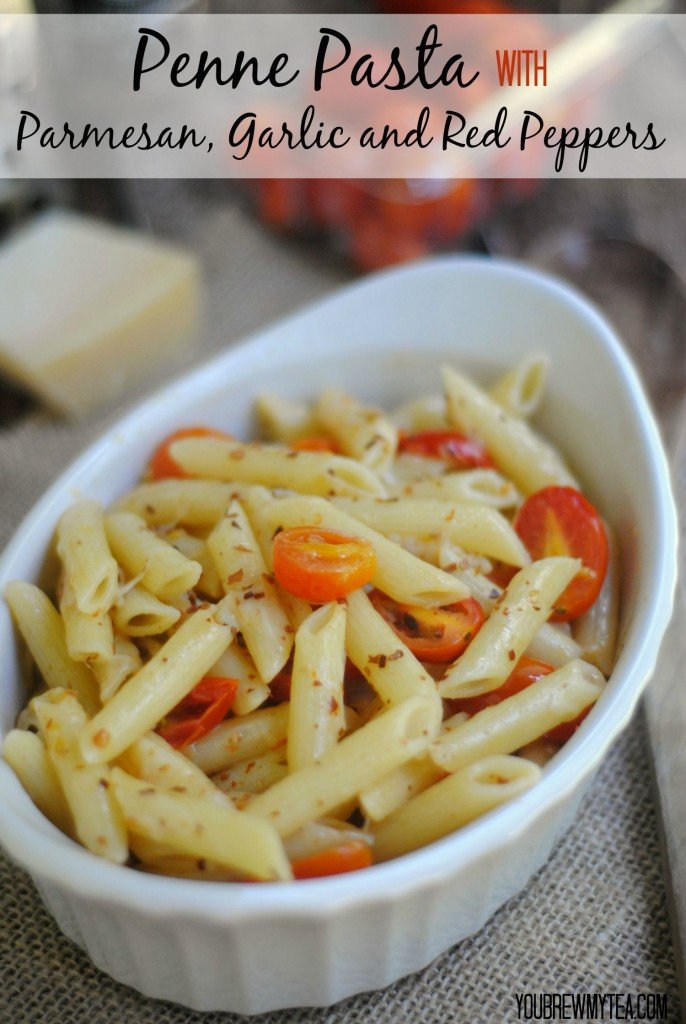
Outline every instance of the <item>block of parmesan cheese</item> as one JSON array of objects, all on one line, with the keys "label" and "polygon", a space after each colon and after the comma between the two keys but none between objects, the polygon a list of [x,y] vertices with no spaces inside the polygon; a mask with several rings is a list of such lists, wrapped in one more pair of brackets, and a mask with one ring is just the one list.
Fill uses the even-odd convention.
[{"label": "block of parmesan cheese", "polygon": [[34,220],[0,248],[0,375],[14,379],[56,410],[75,417],[121,397],[132,382],[138,382],[196,336],[200,311],[200,274],[194,256],[130,229],[118,228],[87,217],[64,212],[51,212]]}]

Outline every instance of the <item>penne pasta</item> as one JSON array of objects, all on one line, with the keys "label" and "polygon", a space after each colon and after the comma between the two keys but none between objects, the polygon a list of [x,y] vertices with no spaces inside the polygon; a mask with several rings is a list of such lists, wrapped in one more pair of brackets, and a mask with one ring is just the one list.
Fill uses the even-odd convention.
[{"label": "penne pasta", "polygon": [[482,441],[499,469],[526,495],[550,485],[579,486],[557,452],[539,437],[524,420],[511,416],[495,401],[463,376],[447,367],[442,370],[447,397],[449,419],[453,427]]},{"label": "penne pasta", "polygon": [[36,733],[14,728],[7,733],[2,748],[2,756],[12,769],[38,810],[63,832],[73,836],[74,830],[73,819],[56,773],[46,751],[42,740]]},{"label": "penne pasta", "polygon": [[315,415],[318,422],[336,441],[343,452],[367,466],[376,473],[383,474],[390,466],[398,448],[398,430],[389,419],[377,410],[366,407],[348,394],[335,387],[322,392],[315,405]]},{"label": "penne pasta", "polygon": [[157,733],[149,732],[139,739],[123,752],[117,760],[117,764],[130,775],[158,786],[182,794],[213,799],[223,804],[224,798],[212,781],[192,762],[182,753],[176,750]]},{"label": "penne pasta", "polygon": [[268,440],[286,443],[316,432],[317,424],[312,411],[305,403],[291,400],[272,392],[263,392],[256,397],[255,410],[261,434]]},{"label": "penne pasta", "polygon": [[41,736],[74,821],[74,831],[80,842],[93,853],[117,863],[123,863],[129,858],[126,831],[119,809],[110,792],[111,771],[107,765],[89,765],[83,759],[79,742],[81,734],[89,719],[73,692],[55,689],[35,698],[32,703],[38,720]]},{"label": "penne pasta", "polygon": [[203,569],[197,562],[191,561],[149,529],[143,519],[133,513],[117,512],[107,516],[105,522],[108,540],[115,557],[131,578],[140,577],[140,582],[144,588],[162,601],[171,600],[192,589],[200,578]]},{"label": "penne pasta", "polygon": [[105,707],[93,718],[84,731],[81,744],[84,758],[90,763],[102,763],[115,758],[134,742],[150,730],[193,688],[233,640],[231,626],[218,622],[212,609],[198,611],[189,617],[179,629],[147,663],[116,693]]},{"label": "penne pasta", "polygon": [[70,577],[65,575],[61,581],[59,605],[65,630],[65,637],[69,656],[76,661],[86,662],[92,666],[96,663],[108,662],[114,655],[114,639],[111,619],[107,612],[92,614],[81,611],[77,605]]},{"label": "penne pasta", "polygon": [[250,793],[254,794],[263,792],[286,775],[288,771],[286,750],[284,746],[240,762],[212,776],[212,781],[218,789],[229,795]]},{"label": "penne pasta", "polygon": [[241,485],[205,480],[181,479],[168,479],[139,485],[118,501],[115,506],[115,511],[124,511],[138,515],[152,528],[171,524],[175,527],[179,524],[193,528],[212,528],[223,515],[232,497],[240,497]]},{"label": "penne pasta", "polygon": [[126,591],[112,610],[112,619],[119,633],[129,637],[155,636],[167,632],[181,619],[181,612],[176,608],[161,601],[140,585]]},{"label": "penne pasta", "polygon": [[377,499],[369,498],[334,498],[331,504],[385,535],[401,535],[445,537],[467,551],[493,558],[518,567],[530,564],[530,556],[509,522],[496,509],[465,503],[446,502],[424,498]]},{"label": "penne pasta", "polygon": [[208,539],[208,545],[225,593],[235,595],[235,612],[241,633],[262,680],[267,684],[274,678],[287,661],[293,646],[293,629],[280,602],[273,578],[268,572],[265,562],[244,510],[238,502],[232,502]]},{"label": "penne pasta", "polygon": [[490,388],[489,395],[511,415],[523,418],[533,415],[540,405],[544,394],[550,367],[550,359],[545,353],[533,352],[524,357],[511,369],[502,375]]},{"label": "penne pasta", "polygon": [[195,857],[206,858],[249,877],[265,880],[288,880],[291,876],[290,865],[275,830],[269,823],[247,812],[238,812],[228,803],[222,807],[214,800],[173,793],[149,782],[136,779],[117,767],[112,772],[112,789],[116,800],[121,808],[127,827],[133,832],[175,849],[180,853]]},{"label": "penne pasta", "polygon": [[424,473],[419,480],[386,485],[390,496],[405,498],[422,498],[462,504],[472,504],[502,510],[514,508],[521,502],[521,496],[514,485],[497,471],[489,468],[477,468],[453,472],[445,472],[438,475],[428,476]]},{"label": "penne pasta", "polygon": [[131,642],[120,636],[115,636],[113,646],[113,656],[107,661],[93,663],[92,670],[98,684],[102,704],[107,703],[114,695],[124,682],[142,667],[142,662],[140,654],[136,646]]},{"label": "penne pasta", "polygon": [[282,837],[290,835],[309,822],[326,814],[355,797],[366,787],[399,765],[416,757],[426,750],[433,730],[433,705],[422,698],[411,698],[380,715],[329,749],[320,760],[297,769],[251,800],[248,805],[250,812],[271,822]]},{"label": "penne pasta", "polygon": [[72,659],[68,652],[63,620],[47,596],[38,588],[28,583],[15,581],[8,584],[5,590],[5,597],[17,626],[24,640],[46,686],[50,688],[74,689],[80,702],[89,714],[95,713],[99,705],[95,678],[87,666]]},{"label": "penne pasta", "polygon": [[291,771],[320,760],[327,750],[336,744],[346,731],[343,687],[346,658],[346,608],[333,601],[317,609],[303,623],[296,634],[293,667],[291,681],[287,752],[288,767]]},{"label": "penne pasta", "polygon": [[214,600],[220,599],[224,592],[213,559],[205,541],[178,527],[166,533],[165,540],[188,558],[199,563],[203,571],[194,589]]},{"label": "penne pasta", "polygon": [[239,685],[231,707],[233,714],[240,716],[246,715],[260,707],[272,695],[269,687],[260,680],[258,672],[249,654],[236,643],[230,646],[222,655],[214,666],[209,670],[208,675],[236,679]]},{"label": "penne pasta", "polygon": [[579,660],[575,660],[539,679],[525,689],[477,713],[467,721],[439,737],[431,747],[430,754],[437,766],[446,772],[453,772],[479,758],[492,754],[507,754],[518,750],[562,723],[572,721],[599,698],[604,687],[604,678],[597,668]]},{"label": "penne pasta", "polygon": [[225,770],[238,762],[257,757],[277,747],[285,747],[289,717],[289,704],[285,703],[274,707],[264,708],[241,717],[227,719],[204,737],[185,749],[186,755],[206,773],[211,775]]},{"label": "penne pasta", "polygon": [[434,394],[411,399],[395,409],[392,414],[392,418],[399,428],[408,433],[414,433],[429,430],[444,430],[448,428],[448,423],[446,413],[446,404],[444,396],[440,394]]},{"label": "penne pasta", "polygon": [[306,526],[320,527],[354,537],[360,537],[370,541],[374,548],[377,566],[371,582],[386,594],[403,603],[427,606],[443,605],[462,600],[469,596],[469,591],[461,582],[438,569],[423,562],[359,520],[321,498],[302,497],[282,498],[267,506],[263,513],[273,533],[280,528]]},{"label": "penne pasta", "polygon": [[102,507],[98,502],[82,500],[65,511],[60,519],[57,530],[57,551],[62,562],[77,607],[81,612],[91,615],[101,615],[107,612],[114,600],[118,584],[118,567],[109,548],[104,526],[104,516]]},{"label": "penne pasta", "polygon": [[373,832],[375,859],[382,862],[433,842],[520,794],[537,782],[541,775],[539,767],[523,758],[506,756],[490,756],[468,766],[432,786],[411,800],[376,826]]},{"label": "penne pasta", "polygon": [[507,587],[501,599],[466,650],[450,668],[437,687],[443,698],[472,697],[498,688],[507,678],[523,653],[549,617],[557,599],[581,568],[580,560],[561,557],[553,557],[540,560],[519,571]]},{"label": "penne pasta", "polygon": [[606,523],[605,528],[609,544],[609,556],[607,572],[599,596],[589,610],[574,623],[574,640],[579,647],[582,657],[598,667],[608,677],[612,669],[616,647],[620,600],[619,581],[618,551],[615,537]]},{"label": "penne pasta", "polygon": [[268,487],[284,487],[299,492],[324,496],[332,494],[383,494],[382,485],[370,469],[351,459],[326,453],[293,450],[283,446],[251,444],[208,438],[190,438],[177,441],[172,445],[171,455],[187,473],[213,480],[233,481],[261,484]]}]

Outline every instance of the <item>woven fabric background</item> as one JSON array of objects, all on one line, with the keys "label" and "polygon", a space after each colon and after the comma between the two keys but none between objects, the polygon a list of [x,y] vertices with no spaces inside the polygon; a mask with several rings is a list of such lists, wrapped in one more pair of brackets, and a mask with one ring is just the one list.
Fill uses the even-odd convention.
[{"label": "woven fabric background", "polygon": [[[499,1024],[517,1020],[515,992],[664,992],[669,1000],[668,1024],[676,1024],[680,1015],[644,729],[640,716],[613,749],[584,803],[576,823],[526,891],[501,910],[480,933],[449,952],[424,971],[384,991],[354,998],[327,1010],[297,1010],[261,1017],[263,1024],[351,1022]],[[131,188],[128,198],[136,219],[159,233],[185,240],[203,259],[209,294],[208,326],[199,349],[185,358],[187,365],[335,286],[349,275],[341,263],[305,246],[278,241],[260,228],[219,187],[150,183]],[[240,1019],[228,1014],[200,1015],[182,1008],[148,1000],[106,978],[56,929],[26,875],[0,858],[0,1024],[227,1024]],[[119,410],[110,409],[95,419],[77,425],[61,422],[40,411],[31,411],[13,425],[0,427],[0,547],[48,483]],[[602,199],[584,183],[585,191],[559,190],[560,206],[546,205],[547,220],[577,216],[575,204],[595,210]],[[650,233],[655,222],[645,213]]]}]

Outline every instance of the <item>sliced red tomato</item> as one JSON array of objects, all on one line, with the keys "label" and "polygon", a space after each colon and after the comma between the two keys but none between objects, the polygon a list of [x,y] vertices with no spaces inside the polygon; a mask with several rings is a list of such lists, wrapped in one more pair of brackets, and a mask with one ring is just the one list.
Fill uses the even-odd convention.
[{"label": "sliced red tomato", "polygon": [[289,447],[296,451],[328,452],[337,454],[341,451],[335,440],[327,436],[319,435],[312,435],[303,437],[295,440],[290,443]]},{"label": "sliced red tomato", "polygon": [[443,460],[453,469],[465,469],[483,467],[493,467],[494,464],[484,446],[477,440],[468,438],[458,432],[450,431],[429,430],[402,437],[399,444],[399,450],[405,453]]},{"label": "sliced red tomato", "polygon": [[291,675],[290,671],[282,671],[269,683],[272,698],[277,704],[281,704],[290,700],[291,683]]},{"label": "sliced red tomato", "polygon": [[149,474],[152,479],[157,480],[168,478],[184,478],[188,476],[178,463],[173,460],[170,454],[170,449],[173,443],[186,438],[213,437],[227,439],[230,435],[213,429],[201,426],[182,428],[171,434],[160,443],[154,452],[149,464]]},{"label": "sliced red tomato", "polygon": [[330,848],[292,862],[292,866],[294,877],[299,880],[328,876],[358,870],[372,865],[373,861],[370,845],[362,840],[352,839],[335,847]]},{"label": "sliced red tomato", "polygon": [[[502,686],[495,690],[471,698],[453,699],[449,702],[452,714],[464,712],[471,716],[487,707],[492,706],[525,689],[542,677],[554,671],[552,665],[523,656],[518,662],[514,670]],[[589,712],[590,707],[580,713],[575,719],[560,724],[545,734],[542,739],[562,744],[571,737]]]},{"label": "sliced red tomato", "polygon": [[550,486],[536,492],[527,498],[514,519],[514,527],[534,560],[551,556],[568,556],[581,559],[584,567],[560,596],[551,618],[552,621],[568,621],[581,615],[590,608],[598,596],[607,570],[608,558],[608,541],[601,518],[591,503],[575,488],[564,486]]},{"label": "sliced red tomato", "polygon": [[160,736],[178,750],[196,741],[210,731],[224,719],[232,704],[238,687],[238,680],[230,678],[206,676],[190,692],[169,714],[157,730]]},{"label": "sliced red tomato", "polygon": [[376,557],[372,544],[365,539],[347,536],[309,526],[282,530],[276,536],[273,543],[274,571],[277,580],[289,593],[315,604],[321,604],[341,598],[368,583],[376,570]]},{"label": "sliced red tomato", "polygon": [[454,661],[465,649],[480,628],[484,620],[482,608],[473,597],[443,608],[433,609],[401,604],[375,589],[370,595],[373,606],[391,627],[399,638],[419,660],[431,663],[444,663]]}]

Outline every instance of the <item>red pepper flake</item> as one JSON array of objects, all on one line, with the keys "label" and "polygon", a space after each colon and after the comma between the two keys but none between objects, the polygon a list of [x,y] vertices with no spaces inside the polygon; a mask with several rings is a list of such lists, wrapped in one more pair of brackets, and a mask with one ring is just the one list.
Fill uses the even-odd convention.
[{"label": "red pepper flake", "polygon": [[229,586],[240,581],[243,577],[244,573],[242,569],[240,569],[235,572],[229,575],[226,581]]},{"label": "red pepper flake", "polygon": [[96,747],[101,748],[106,747],[110,739],[110,735],[108,731],[104,729],[100,729],[93,737],[93,743]]},{"label": "red pepper flake", "polygon": [[245,450],[238,448],[229,451],[229,458],[239,461],[245,457]]},{"label": "red pepper flake", "polygon": [[510,649],[508,652],[508,657],[510,661],[515,661],[516,659],[516,653],[514,649]]},{"label": "red pepper flake", "polygon": [[388,661],[394,661],[399,659],[404,656],[404,652],[400,649],[399,649],[388,656]]}]

